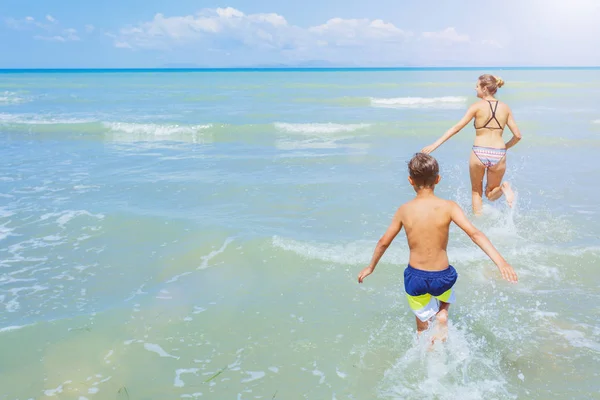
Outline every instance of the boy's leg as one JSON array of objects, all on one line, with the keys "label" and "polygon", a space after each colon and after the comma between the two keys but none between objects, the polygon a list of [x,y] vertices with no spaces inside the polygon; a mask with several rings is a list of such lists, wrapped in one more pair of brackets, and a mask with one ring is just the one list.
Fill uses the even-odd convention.
[{"label": "boy's leg", "polygon": [[447,303],[440,301],[440,311],[437,313],[436,318],[440,326],[444,326],[447,328],[448,317],[449,311],[450,303]]},{"label": "boy's leg", "polygon": [[417,334],[421,335],[420,334],[424,331],[427,330],[429,326],[429,322],[427,321],[421,321],[418,317],[414,317],[416,318]]},{"label": "boy's leg", "polygon": [[444,342],[446,341],[448,333],[448,314],[450,303],[445,303],[447,302],[440,301],[440,309],[436,315],[437,323],[438,324],[436,333],[432,339],[434,341],[438,339]]}]

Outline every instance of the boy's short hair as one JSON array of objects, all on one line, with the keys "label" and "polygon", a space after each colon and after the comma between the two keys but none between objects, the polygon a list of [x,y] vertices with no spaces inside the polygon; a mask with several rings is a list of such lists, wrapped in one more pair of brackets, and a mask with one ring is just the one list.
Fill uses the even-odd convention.
[{"label": "boy's short hair", "polygon": [[439,166],[437,160],[433,157],[424,153],[416,153],[408,164],[409,174],[416,187],[432,187],[436,182],[437,177],[439,174]]}]

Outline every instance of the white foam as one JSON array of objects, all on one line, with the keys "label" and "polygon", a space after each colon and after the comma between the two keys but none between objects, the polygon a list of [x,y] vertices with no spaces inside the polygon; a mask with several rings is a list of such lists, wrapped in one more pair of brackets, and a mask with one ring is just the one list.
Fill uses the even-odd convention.
[{"label": "white foam", "polygon": [[[6,218],[11,216],[15,214],[13,211],[10,211],[8,210],[4,207],[0,207],[0,218]],[[1,182],[3,180],[1,179],[0,179]]]},{"label": "white foam", "polygon": [[105,215],[99,214],[93,214],[87,211],[83,210],[66,210],[66,211],[55,213],[49,213],[45,214],[40,217],[41,220],[46,220],[53,217],[58,217],[56,222],[62,227],[75,218],[83,215],[99,219],[103,219]]},{"label": "white foam", "polygon": [[225,241],[221,247],[217,250],[212,251],[208,255],[204,256],[201,257],[202,262],[198,269],[204,269],[208,268],[208,263],[211,259],[220,254],[224,252],[227,247],[234,239],[230,237],[225,240]]},{"label": "white foam", "polygon": [[319,384],[323,384],[325,381],[325,374],[321,371],[317,369],[316,362],[314,364],[314,371],[313,369],[312,374],[313,376],[317,376],[321,379],[319,379]]},{"label": "white foam", "polygon": [[111,349],[105,357],[104,356],[105,363],[109,364],[112,362],[109,359],[114,353],[113,349],[112,351]]},{"label": "white foam", "polygon": [[15,124],[38,125],[68,124],[80,124],[93,122],[97,122],[93,119],[71,118],[63,118],[52,116],[47,116],[32,114],[16,114],[0,113],[0,124]]},{"label": "white foam", "polygon": [[[316,259],[327,262],[332,262],[340,264],[360,265],[368,263],[371,257],[375,242],[367,241],[357,241],[342,245],[321,243],[303,242],[274,236],[272,240],[273,246],[280,248],[284,250],[293,252],[301,256],[312,259]],[[408,251],[399,252],[399,248],[407,246],[400,245],[389,249],[386,253],[386,262],[390,262],[398,264],[404,264],[407,259]]]},{"label": "white foam", "polygon": [[249,377],[241,381],[242,383],[246,383],[261,379],[265,376],[265,372],[263,371],[246,371],[245,373],[249,375]]},{"label": "white foam", "polygon": [[73,382],[69,380],[60,385],[55,389],[49,389],[44,391],[44,393],[46,396],[53,397],[63,392],[63,386],[67,384],[71,383]]},{"label": "white foam", "polygon": [[276,147],[281,150],[295,150],[318,149],[337,149],[341,148],[360,149],[365,149],[369,147],[369,145],[364,143],[344,143],[340,141],[354,138],[346,137],[337,137],[335,138],[330,138],[326,139],[320,138],[313,138],[302,140],[278,140],[274,143]]},{"label": "white foam", "polygon": [[371,105],[375,107],[404,108],[438,108],[459,107],[467,102],[467,98],[460,96],[446,96],[442,97],[433,97],[429,98],[417,97],[380,98],[371,98]]},{"label": "white foam", "polygon": [[597,342],[586,337],[585,333],[577,330],[565,330],[558,328],[554,327],[554,331],[560,335],[568,341],[571,346],[578,348],[586,348],[595,351],[596,353],[600,353],[600,343]]},{"label": "white foam", "polygon": [[[380,395],[385,398],[433,398],[443,400],[463,399],[472,400],[487,398],[511,398],[506,391],[507,385],[497,360],[493,360],[486,356],[486,342],[473,337],[465,331],[453,328],[451,324],[447,343],[437,343],[431,348],[431,335],[435,333],[433,328],[422,333],[418,343],[406,350],[384,374],[384,378],[379,389]],[[489,369],[494,372],[494,380],[469,371],[481,368]]]},{"label": "white foam", "polygon": [[[342,244],[311,241],[302,241],[274,236],[272,240],[272,245],[277,248],[295,253],[301,257],[331,263],[346,265],[363,265],[369,263],[377,240],[360,240]],[[538,259],[553,256],[577,256],[590,252],[597,253],[597,247],[588,247],[568,249],[540,244],[523,245],[522,239],[519,245],[510,244],[502,251],[512,259],[530,260],[527,270],[520,272],[524,274],[534,274],[557,280],[561,279],[561,270],[554,266],[545,265],[545,262]],[[485,253],[472,245],[468,239],[462,238],[460,243],[454,242],[449,245],[448,252],[452,264],[459,264],[484,263],[493,268],[493,264]],[[393,245],[386,251],[385,262],[394,265],[406,265],[409,258],[409,250],[405,240],[396,239]]]},{"label": "white foam", "polygon": [[187,275],[191,274],[191,272],[186,272],[176,275],[170,279],[164,282],[167,283],[173,283],[177,281],[180,278]]},{"label": "white foam", "polygon": [[0,333],[13,331],[21,329],[29,325],[24,325],[22,326],[10,326],[2,328],[0,328]]},{"label": "white foam", "polygon": [[27,101],[27,100],[21,97],[18,97],[18,94],[14,92],[4,91],[6,92],[0,93],[0,105],[11,105],[23,103]]},{"label": "white foam", "polygon": [[290,133],[315,134],[324,133],[329,133],[352,132],[370,127],[370,124],[347,124],[325,123],[275,123],[274,125],[278,130]]},{"label": "white foam", "polygon": [[109,128],[112,132],[116,132],[130,134],[139,134],[155,136],[167,136],[181,134],[191,134],[208,129],[213,125],[208,124],[206,125],[181,125],[175,124],[171,125],[155,124],[127,123],[125,122],[105,122],[104,125]]},{"label": "white foam", "polygon": [[0,240],[2,240],[6,238],[11,235],[11,232],[13,232],[13,229],[6,227],[6,224],[2,224],[4,225],[0,225]]},{"label": "white foam", "polygon": [[177,359],[177,361],[180,357],[175,356],[171,355],[161,348],[159,345],[151,343],[144,343],[144,348],[149,351],[156,353],[161,357],[165,357]]},{"label": "white foam", "polygon": [[5,303],[5,307],[6,311],[11,313],[15,312],[20,308],[20,304],[16,298],[12,299],[9,302]]},{"label": "white foam", "polygon": [[196,398],[204,396],[202,392],[195,392],[197,393],[188,394],[184,394],[179,397],[183,398]]},{"label": "white foam", "polygon": [[191,368],[189,369],[180,369],[176,370],[176,376],[174,382],[174,386],[177,387],[184,387],[185,383],[181,379],[181,375],[184,374],[192,374],[196,375],[200,369],[196,368]]},{"label": "white foam", "polygon": [[592,123],[596,124],[600,124],[600,119],[592,121]]}]

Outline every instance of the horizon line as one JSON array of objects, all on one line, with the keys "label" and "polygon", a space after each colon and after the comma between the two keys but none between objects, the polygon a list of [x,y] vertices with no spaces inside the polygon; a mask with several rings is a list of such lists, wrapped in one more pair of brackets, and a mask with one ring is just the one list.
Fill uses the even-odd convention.
[{"label": "horizon line", "polygon": [[600,69],[600,66],[557,66],[445,66],[408,66],[386,67],[334,66],[310,67],[312,66],[276,66],[254,67],[133,67],[81,68],[82,67],[73,68],[0,68],[0,73],[50,72],[179,72],[225,72],[229,71],[233,72],[288,71],[360,71],[358,70],[385,71],[420,70],[481,70],[485,69],[508,70],[517,70],[521,69],[536,70],[585,70]]}]

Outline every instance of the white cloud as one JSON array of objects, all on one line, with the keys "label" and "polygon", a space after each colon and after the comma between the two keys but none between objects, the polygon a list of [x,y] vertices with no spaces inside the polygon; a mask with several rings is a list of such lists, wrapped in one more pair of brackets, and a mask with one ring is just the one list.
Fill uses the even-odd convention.
[{"label": "white cloud", "polygon": [[34,36],[34,39],[39,40],[54,42],[80,41],[81,39],[77,34],[77,30],[72,28],[62,30],[60,34],[48,35],[38,35]]},{"label": "white cloud", "polygon": [[85,29],[87,33],[91,33],[95,30],[95,26],[90,24],[86,25],[85,24]]},{"label": "white cloud", "polygon": [[132,46],[127,43],[123,42],[121,42],[117,41],[116,43],[115,41],[115,47],[119,48],[123,48],[132,49]]},{"label": "white cloud", "polygon": [[77,34],[77,30],[72,28],[71,28],[63,30],[63,34],[67,40],[74,41],[79,41],[80,39],[78,35]]},{"label": "white cloud", "polygon": [[412,35],[390,23],[381,20],[333,18],[321,25],[308,28],[302,28],[292,25],[281,15],[269,13],[246,14],[239,10],[229,7],[228,8],[206,9],[194,15],[167,17],[159,13],[150,21],[121,29],[114,39],[115,46],[122,48],[170,49],[175,46],[194,44],[227,50],[234,50],[242,47],[267,51],[278,50],[289,55],[293,51],[308,52],[311,48],[362,46],[377,44],[389,44],[396,45],[404,41]]},{"label": "white cloud", "polygon": [[470,37],[465,34],[459,34],[454,27],[449,27],[444,30],[436,32],[425,32],[421,35],[427,39],[437,40],[439,41],[451,43],[468,42],[470,41]]},{"label": "white cloud", "polygon": [[504,47],[500,42],[493,40],[482,40],[481,42],[484,46],[488,46],[498,48],[502,48]]},{"label": "white cloud", "polygon": [[218,16],[222,17],[227,18],[235,17],[240,18],[244,17],[244,13],[240,11],[230,7],[224,9],[220,8],[219,7],[216,11]]},{"label": "white cloud", "polygon": [[276,14],[253,14],[247,15],[240,11],[230,7],[211,10],[204,10],[195,15],[167,17],[162,14],[156,14],[153,20],[120,30],[114,43],[127,44],[131,47],[165,49],[175,45],[206,41],[211,42],[227,42],[228,46],[240,45],[263,48],[280,48],[288,46],[293,38],[293,33],[296,29],[288,24],[284,17]]},{"label": "white cloud", "polygon": [[33,26],[40,26],[42,25],[36,22],[35,22],[34,18],[29,16],[21,20],[13,18],[7,18],[5,19],[5,23],[9,28],[17,30],[24,30],[32,27]]},{"label": "white cloud", "polygon": [[309,28],[309,32],[319,36],[322,43],[323,39],[329,43],[333,43],[339,46],[359,46],[364,45],[369,42],[401,42],[412,35],[400,29],[391,23],[387,23],[379,19],[375,20],[363,19],[349,19],[335,18],[329,20],[325,24]]},{"label": "white cloud", "polygon": [[54,36],[43,36],[38,35],[34,36],[34,39],[39,40],[55,42],[63,42],[67,41],[67,39],[61,36],[56,35]]},{"label": "white cloud", "polygon": [[[21,20],[10,18],[5,20],[6,24],[11,28],[19,30],[27,30],[40,32],[32,37],[36,40],[40,40],[52,42],[60,42],[79,41],[81,40],[76,29],[72,28],[63,28],[57,20],[52,15],[46,15],[45,20],[51,23],[44,23],[36,21],[34,17],[28,16]],[[89,33],[90,31],[88,27],[93,27],[89,25],[85,28]]]}]

